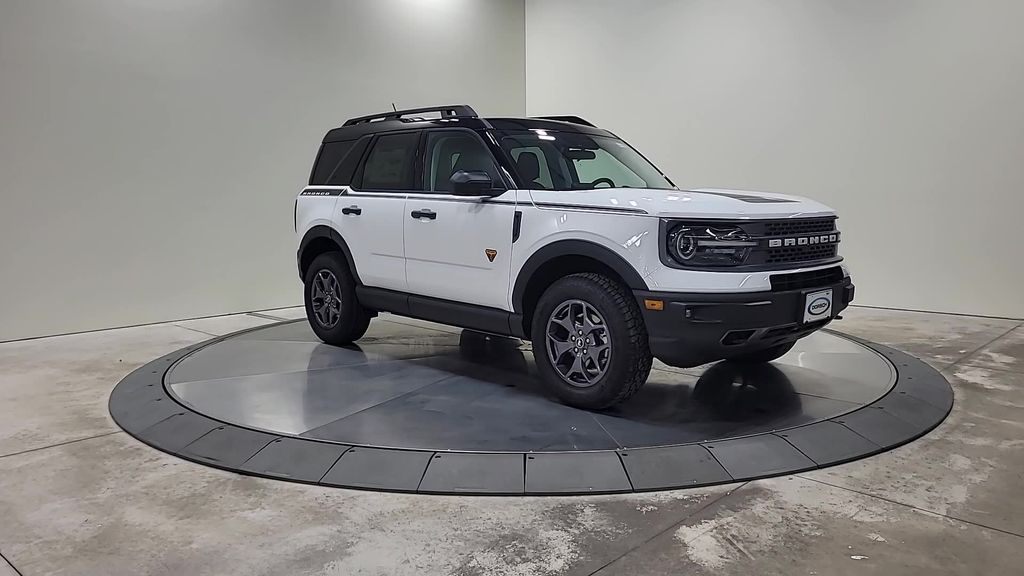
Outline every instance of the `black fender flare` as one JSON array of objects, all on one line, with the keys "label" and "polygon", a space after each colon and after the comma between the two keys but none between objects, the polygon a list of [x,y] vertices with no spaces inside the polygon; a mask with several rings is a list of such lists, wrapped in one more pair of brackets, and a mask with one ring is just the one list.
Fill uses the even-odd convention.
[{"label": "black fender flare", "polygon": [[347,262],[350,270],[357,285],[361,284],[359,277],[351,251],[347,243],[341,235],[332,227],[325,225],[316,225],[309,229],[304,235],[300,243],[297,255],[297,264],[301,279],[303,274],[302,265],[303,255],[310,244],[315,240],[322,238],[329,239],[339,247]]},{"label": "black fender flare", "polygon": [[513,290],[513,310],[522,315],[525,311],[524,300],[527,286],[535,272],[546,263],[556,258],[571,255],[585,256],[598,261],[612,269],[627,285],[631,290],[648,290],[648,286],[636,269],[621,256],[605,246],[584,240],[568,239],[553,242],[543,247],[530,256],[520,270],[516,278]]}]

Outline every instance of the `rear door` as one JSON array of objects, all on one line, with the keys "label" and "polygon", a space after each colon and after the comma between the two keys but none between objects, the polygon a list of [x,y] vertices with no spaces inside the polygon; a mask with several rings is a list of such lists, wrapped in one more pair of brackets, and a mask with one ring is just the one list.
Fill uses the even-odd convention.
[{"label": "rear door", "polygon": [[338,198],[334,220],[351,251],[360,280],[364,285],[407,292],[403,232],[406,196],[414,186],[420,131],[381,133],[370,142],[360,169],[356,172],[349,190]]},{"label": "rear door", "polygon": [[514,190],[497,197],[484,199],[461,197],[450,194],[449,178],[456,171],[487,171],[498,186],[504,186],[492,155],[478,135],[474,131],[459,129],[444,129],[425,131],[420,190],[408,194],[404,217],[406,272],[410,293],[507,310],[511,310],[508,291],[511,257],[513,221],[516,207]]}]

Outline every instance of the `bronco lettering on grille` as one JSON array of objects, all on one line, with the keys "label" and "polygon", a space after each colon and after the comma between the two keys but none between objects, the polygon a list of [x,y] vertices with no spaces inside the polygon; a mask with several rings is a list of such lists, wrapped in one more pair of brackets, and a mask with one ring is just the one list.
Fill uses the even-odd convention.
[{"label": "bronco lettering on grille", "polygon": [[774,238],[768,240],[768,248],[792,246],[817,245],[822,244],[830,244],[838,242],[839,235],[836,232],[831,234],[827,234],[811,236],[783,238]]}]

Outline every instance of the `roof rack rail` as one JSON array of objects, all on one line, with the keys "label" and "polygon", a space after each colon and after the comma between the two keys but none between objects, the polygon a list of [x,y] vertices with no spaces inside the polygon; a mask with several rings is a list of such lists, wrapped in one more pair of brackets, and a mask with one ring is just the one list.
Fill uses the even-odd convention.
[{"label": "roof rack rail", "polygon": [[542,119],[560,121],[593,127],[597,127],[595,125],[584,119],[578,116],[568,115],[561,115],[559,116],[541,116],[536,118]]},{"label": "roof rack rail", "polygon": [[342,126],[348,126],[362,123],[366,123],[377,120],[400,119],[402,116],[419,113],[428,112],[439,112],[442,117],[478,117],[474,109],[467,105],[448,105],[446,106],[439,106],[399,110],[390,111],[383,113],[375,114],[352,118],[346,121]]}]

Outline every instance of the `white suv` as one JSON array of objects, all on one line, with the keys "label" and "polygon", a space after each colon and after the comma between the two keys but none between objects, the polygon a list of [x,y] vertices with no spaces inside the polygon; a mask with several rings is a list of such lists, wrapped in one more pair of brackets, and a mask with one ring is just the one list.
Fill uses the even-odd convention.
[{"label": "white suv", "polygon": [[295,202],[294,223],[299,240],[298,263],[310,325],[322,341],[340,346],[359,339],[378,310],[532,341],[538,372],[554,394],[568,404],[591,409],[605,408],[632,396],[646,380],[654,357],[671,366],[688,367],[723,359],[742,362],[767,362],[786,354],[797,340],[825,326],[853,300],[854,288],[839,255],[835,212],[822,204],[799,197],[715,189],[681,190],[624,140],[577,117],[480,118],[469,106],[460,105],[390,112],[355,118],[326,134],[306,186]]}]

